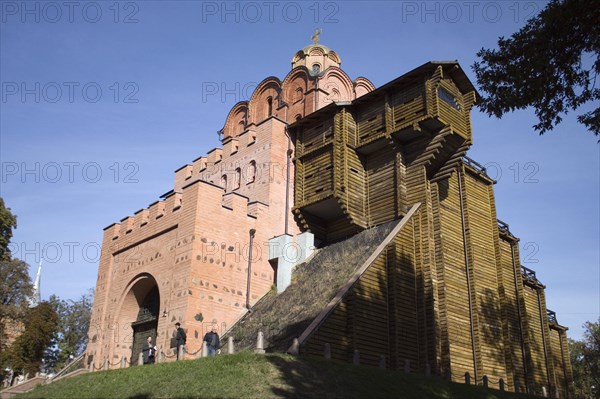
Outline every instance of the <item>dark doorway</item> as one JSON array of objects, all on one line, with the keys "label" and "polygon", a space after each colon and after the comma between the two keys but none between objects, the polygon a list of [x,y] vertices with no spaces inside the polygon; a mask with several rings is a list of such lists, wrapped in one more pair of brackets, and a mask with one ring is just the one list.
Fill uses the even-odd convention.
[{"label": "dark doorway", "polygon": [[136,321],[132,323],[133,335],[133,340],[131,360],[131,365],[138,364],[139,355],[142,351],[144,343],[149,335],[152,337],[152,343],[156,345],[156,341],[159,307],[159,294],[158,287],[154,286],[145,296],[140,306]]}]

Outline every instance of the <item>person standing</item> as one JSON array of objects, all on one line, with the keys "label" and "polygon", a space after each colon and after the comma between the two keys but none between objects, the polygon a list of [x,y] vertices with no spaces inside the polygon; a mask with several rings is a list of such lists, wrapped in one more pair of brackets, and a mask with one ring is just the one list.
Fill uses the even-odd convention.
[{"label": "person standing", "polygon": [[180,347],[184,346],[186,343],[186,339],[187,339],[185,331],[181,328],[180,322],[176,322],[178,323],[175,323],[176,329],[176,336],[175,336],[177,355],[177,360],[179,360]]},{"label": "person standing", "polygon": [[155,358],[156,348],[157,347],[152,345],[152,337],[148,335],[147,340],[144,344],[142,352],[143,354],[143,363],[146,364],[151,364],[155,363]]},{"label": "person standing", "polygon": [[211,329],[211,331],[206,333],[203,340],[207,346],[208,352],[208,356],[214,356],[217,352],[220,346],[220,342],[218,333],[216,331],[216,327],[214,324]]}]

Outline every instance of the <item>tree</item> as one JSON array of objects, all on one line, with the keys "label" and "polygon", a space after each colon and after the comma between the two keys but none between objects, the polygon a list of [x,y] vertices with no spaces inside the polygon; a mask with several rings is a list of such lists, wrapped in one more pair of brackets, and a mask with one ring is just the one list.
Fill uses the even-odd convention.
[{"label": "tree", "polygon": [[4,201],[0,196],[0,261],[9,259],[11,258],[9,248],[8,250],[8,245],[12,236],[12,229],[16,228],[16,217],[11,213],[10,208],[5,207]]},{"label": "tree", "polygon": [[[498,41],[498,50],[481,49],[477,54],[481,61],[475,62],[472,67],[476,75],[478,84],[487,95],[483,97],[480,107],[488,114],[499,118],[510,111],[533,107],[539,123],[533,126],[540,135],[554,128],[570,110],[575,110],[584,104],[600,100],[600,82],[596,83],[600,69],[600,0],[551,0],[539,15],[529,20],[525,26],[508,39],[500,37]],[[600,135],[600,107],[578,116],[578,121],[596,135]]]},{"label": "tree", "polygon": [[583,340],[579,341],[569,339],[570,357],[573,372],[575,393],[575,397],[584,399],[593,398],[600,399],[600,318],[598,323],[588,322],[584,324],[585,329]]},{"label": "tree", "polygon": [[46,355],[45,362],[47,367],[56,371],[65,366],[69,361],[71,356],[76,357],[84,352],[87,344],[87,334],[91,317],[91,311],[93,300],[93,290],[89,290],[87,294],[82,295],[80,299],[76,301],[70,300],[62,300],[53,294],[49,301],[52,305],[57,313],[59,318],[59,322],[56,345],[49,349]]},{"label": "tree", "polygon": [[15,259],[9,260],[0,260],[0,355],[5,349],[8,342],[7,334],[12,327],[23,319],[23,314],[27,311],[28,300],[32,294],[33,288],[28,272],[29,267],[25,262]]},{"label": "tree", "polygon": [[21,370],[32,375],[39,371],[47,348],[56,342],[56,334],[58,329],[59,321],[58,315],[49,302],[43,301],[38,306],[29,309],[23,321],[24,329],[7,351],[3,352],[3,364],[15,370]]}]

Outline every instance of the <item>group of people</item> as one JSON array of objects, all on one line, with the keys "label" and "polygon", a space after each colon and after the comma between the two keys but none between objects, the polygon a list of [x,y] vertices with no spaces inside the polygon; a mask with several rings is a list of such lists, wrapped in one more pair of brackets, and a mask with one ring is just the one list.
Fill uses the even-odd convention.
[{"label": "group of people", "polygon": [[[213,325],[210,331],[205,334],[203,339],[203,343],[207,348],[208,356],[212,356],[216,355],[220,347],[220,339],[215,325]],[[157,349],[156,345],[152,345],[152,337],[148,336],[142,350],[143,356],[143,364],[151,364],[155,363]],[[187,337],[179,322],[175,323],[176,330],[174,340],[177,356],[177,360],[179,360],[180,348],[186,344]]]}]

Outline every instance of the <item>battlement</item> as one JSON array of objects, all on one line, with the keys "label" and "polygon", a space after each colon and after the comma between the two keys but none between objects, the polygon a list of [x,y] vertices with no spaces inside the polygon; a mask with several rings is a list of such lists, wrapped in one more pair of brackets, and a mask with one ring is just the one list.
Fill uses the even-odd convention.
[{"label": "battlement", "polygon": [[180,223],[181,216],[186,207],[198,207],[191,212],[195,213],[202,202],[203,206],[198,212],[205,213],[217,212],[210,207],[219,204],[221,209],[236,212],[243,212],[249,217],[256,219],[268,205],[255,201],[250,202],[249,198],[238,193],[234,192],[225,193],[223,188],[219,186],[201,179],[197,179],[181,188],[181,191],[173,191],[169,193],[161,200],[155,201],[146,208],[136,211],[134,215],[125,217],[118,222],[104,228],[104,239],[116,242],[134,242],[163,229]]},{"label": "battlement", "polygon": [[207,153],[207,160],[208,164],[215,164],[221,162],[223,157],[223,149],[218,147],[211,150]]},{"label": "battlement", "polygon": [[226,158],[237,153],[239,149],[239,140],[235,138],[229,137],[223,141],[223,151],[222,155],[225,159]]},{"label": "battlement", "polygon": [[[196,179],[200,178],[208,181],[209,177],[217,172],[222,170],[223,173],[231,173],[235,171],[235,167],[231,170],[227,170],[222,165],[232,162],[241,168],[249,165],[242,165],[239,154],[243,152],[245,148],[254,144],[257,142],[256,131],[246,130],[236,138],[228,137],[224,139],[222,148],[215,148],[208,152],[206,156],[201,156],[197,158],[190,164],[183,165],[175,171],[174,191],[180,191],[183,186]],[[212,183],[221,183],[216,181],[212,181]]]}]

